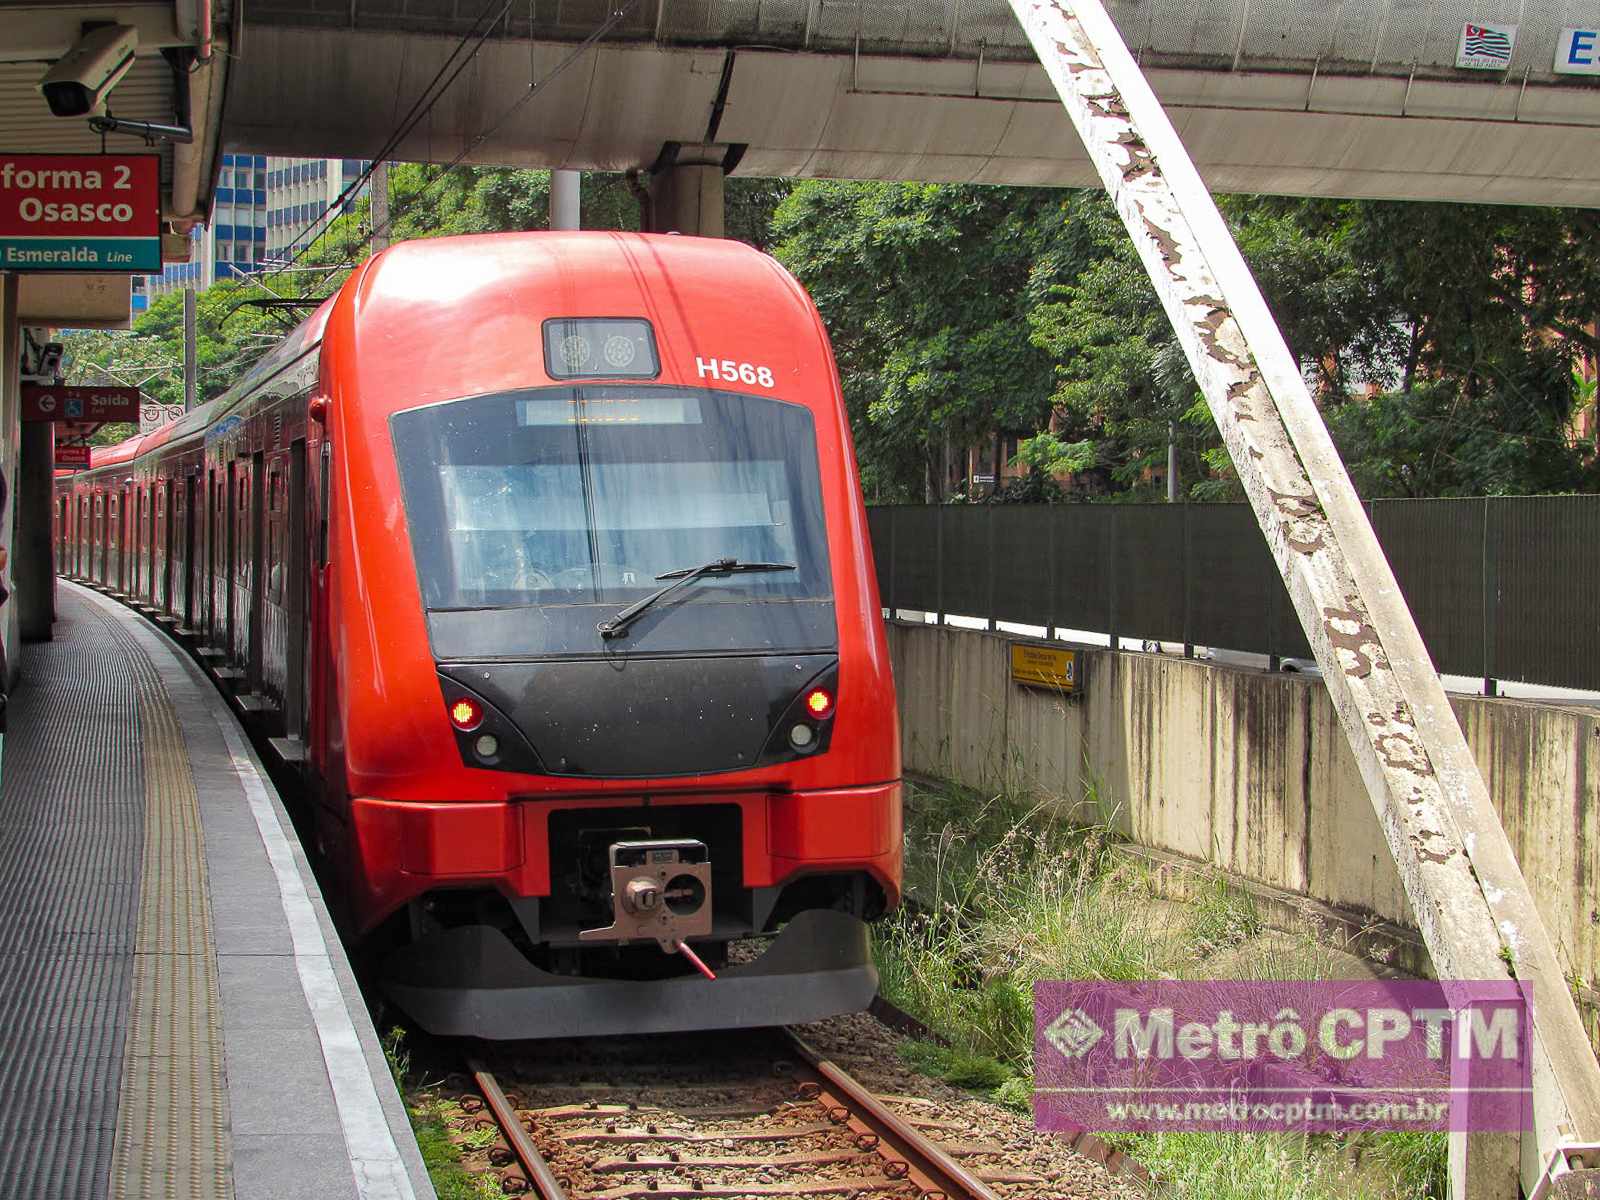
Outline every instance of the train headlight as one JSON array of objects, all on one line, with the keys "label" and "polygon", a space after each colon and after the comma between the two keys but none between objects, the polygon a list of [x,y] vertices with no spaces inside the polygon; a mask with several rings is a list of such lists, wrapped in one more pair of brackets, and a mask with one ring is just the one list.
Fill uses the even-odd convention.
[{"label": "train headlight", "polygon": [[449,716],[453,725],[463,732],[470,732],[481,724],[484,716],[482,706],[471,699],[464,697],[454,700],[449,709]]},{"label": "train headlight", "polygon": [[828,691],[822,688],[814,688],[807,695],[805,699],[805,706],[810,715],[819,720],[827,717],[831,714],[834,704],[834,698]]},{"label": "train headlight", "polygon": [[789,742],[796,750],[805,750],[811,748],[815,741],[815,733],[811,726],[804,723],[797,723],[789,730]]},{"label": "train headlight", "polygon": [[475,751],[482,759],[493,759],[499,752],[499,741],[493,734],[483,734],[477,738],[474,744]]}]

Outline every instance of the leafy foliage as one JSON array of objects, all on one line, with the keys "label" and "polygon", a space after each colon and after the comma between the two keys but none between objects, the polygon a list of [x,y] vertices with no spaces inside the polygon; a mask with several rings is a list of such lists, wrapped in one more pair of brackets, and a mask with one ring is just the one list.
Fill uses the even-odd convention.
[{"label": "leafy foliage", "polygon": [[[960,451],[1001,431],[1050,435],[1018,457],[1033,473],[995,499],[1056,499],[1060,492],[1032,476],[1067,471],[1128,499],[1146,497],[1174,432],[1191,499],[1236,499],[1241,494],[1214,423],[1120,221],[1100,193],[818,181],[798,185],[777,213],[778,254],[812,291],[835,339],[869,495],[891,500],[940,495],[947,445]],[[1222,208],[1366,495],[1448,495],[1573,490],[1597,486],[1595,446],[1573,443],[1571,420],[1593,397],[1573,382],[1576,355],[1600,350],[1592,325],[1597,266],[1587,248],[1600,218],[1578,211],[1229,197]]]},{"label": "leafy foliage", "polygon": [[996,429],[1035,431],[1049,421],[1050,360],[1025,337],[1030,280],[1041,243],[1068,193],[939,185],[808,181],[797,184],[779,206],[773,221],[777,255],[810,291],[830,329],[862,462],[863,483],[869,495],[894,500],[941,494],[946,454]]},{"label": "leafy foliage", "polygon": [[[1153,499],[1173,439],[1187,496],[1199,500],[1237,499],[1242,495],[1212,418],[1120,221],[1100,192],[948,185],[728,179],[725,210],[729,235],[774,251],[811,292],[832,334],[867,496],[878,500],[944,499],[966,490],[957,482],[968,448],[1016,434],[1025,473],[988,498],[999,503],[1062,500],[1061,477],[1110,499]],[[1236,197],[1223,198],[1222,209],[1320,403],[1359,488],[1367,495],[1473,495],[1600,488],[1595,445],[1573,441],[1573,418],[1595,402],[1578,357],[1600,353],[1592,298],[1600,292],[1600,264],[1589,251],[1600,216],[1571,210]],[[292,268],[252,281],[221,282],[199,297],[200,398],[221,395],[294,321],[240,303],[249,299],[330,295],[370,252],[371,216],[363,197]],[[390,169],[391,239],[543,228],[549,211],[548,171],[397,164]],[[134,381],[163,402],[181,398],[181,296],[164,295],[138,321],[132,334],[77,332],[67,335],[69,377],[78,382]],[[632,229],[639,226],[638,181],[619,174],[586,174],[582,205],[586,227]]]}]

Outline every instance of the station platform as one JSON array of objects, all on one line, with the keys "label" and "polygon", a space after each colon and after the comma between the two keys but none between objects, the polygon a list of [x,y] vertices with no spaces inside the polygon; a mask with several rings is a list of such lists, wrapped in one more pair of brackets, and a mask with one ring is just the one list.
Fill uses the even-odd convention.
[{"label": "station platform", "polygon": [[434,1194],[374,1029],[287,814],[223,699],[181,651],[142,618],[107,597],[64,581],[58,585],[54,641],[25,646],[0,761],[0,1198],[135,1197],[342,1200],[433,1200]]}]

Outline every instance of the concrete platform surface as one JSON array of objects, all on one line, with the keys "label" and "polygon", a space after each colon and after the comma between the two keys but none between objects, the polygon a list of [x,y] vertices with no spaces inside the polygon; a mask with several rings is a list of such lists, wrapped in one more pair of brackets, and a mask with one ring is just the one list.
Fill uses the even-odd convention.
[{"label": "concrete platform surface", "polygon": [[38,1200],[180,1196],[192,1200],[433,1200],[434,1195],[381,1047],[288,816],[224,700],[183,653],[143,617],[87,589],[61,582],[53,641],[24,647],[21,681],[12,695],[0,769],[0,1173],[0,1196]]}]

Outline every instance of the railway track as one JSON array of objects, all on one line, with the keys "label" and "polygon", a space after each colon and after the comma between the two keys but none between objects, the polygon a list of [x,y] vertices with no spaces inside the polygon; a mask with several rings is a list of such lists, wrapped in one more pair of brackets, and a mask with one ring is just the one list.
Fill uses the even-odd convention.
[{"label": "railway track", "polygon": [[607,1046],[586,1059],[512,1062],[495,1070],[480,1060],[469,1064],[477,1095],[462,1098],[471,1121],[500,1135],[489,1154],[504,1190],[552,1200],[725,1200],[779,1196],[941,1200],[998,1200],[990,1184],[1047,1184],[1044,1178],[1005,1167],[1006,1147],[972,1139],[963,1125],[939,1117],[937,1107],[916,1097],[876,1095],[791,1031],[773,1031],[700,1044],[704,1057],[680,1056],[664,1062]]}]

